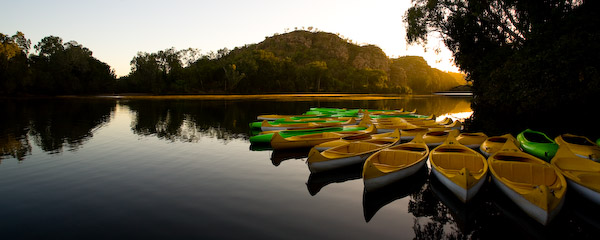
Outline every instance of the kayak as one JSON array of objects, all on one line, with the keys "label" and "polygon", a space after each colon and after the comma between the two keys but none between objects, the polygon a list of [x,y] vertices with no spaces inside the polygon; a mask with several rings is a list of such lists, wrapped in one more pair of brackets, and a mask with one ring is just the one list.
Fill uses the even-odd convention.
[{"label": "kayak", "polygon": [[364,165],[362,174],[365,190],[373,190],[385,186],[389,184],[408,177],[414,174],[425,165],[429,153],[429,149],[422,138],[423,134],[416,137],[410,142],[390,147],[379,151],[367,158]]},{"label": "kayak", "polygon": [[462,145],[456,140],[457,132],[453,131],[446,139],[444,143],[431,151],[429,157],[429,161],[431,165],[432,172],[440,181],[444,185],[456,196],[463,202],[467,202],[474,197],[484,184],[488,170],[488,163],[484,156],[470,148]]},{"label": "kayak", "polygon": [[280,149],[303,148],[308,148],[323,143],[336,140],[346,136],[352,136],[367,135],[376,132],[376,127],[372,125],[368,128],[363,130],[352,131],[348,131],[326,132],[310,134],[293,136],[287,137],[282,137],[278,131],[274,133],[270,143],[272,148],[276,150]]},{"label": "kayak", "polygon": [[395,132],[391,133],[389,137],[373,139],[362,141],[352,142],[320,152],[314,148],[311,149],[307,160],[308,166],[311,173],[321,172],[338,168],[362,163],[372,154],[382,149],[395,145],[400,141],[400,134],[397,129]]},{"label": "kayak", "polygon": [[556,167],[567,180],[569,188],[575,189],[575,191],[596,204],[600,204],[600,163],[592,161],[580,157],[576,154],[568,147],[561,145],[558,150],[555,156],[551,161],[551,164]]},{"label": "kayak", "polygon": [[517,141],[519,142],[520,146],[524,151],[548,162],[552,159],[558,148],[558,144],[543,133],[538,131],[534,131],[530,129],[526,129],[517,135]]},{"label": "kayak", "polygon": [[488,137],[487,135],[482,132],[476,132],[474,133],[463,133],[459,134],[457,138],[456,138],[459,143],[467,147],[474,149],[478,149],[481,145]]},{"label": "kayak", "polygon": [[559,147],[566,146],[576,155],[582,158],[586,158],[597,162],[600,161],[600,146],[597,145],[589,139],[587,137],[570,134],[563,134],[556,137],[555,140]]},{"label": "kayak", "polygon": [[487,157],[488,157],[494,153],[501,150],[504,145],[507,141],[511,141],[516,144],[517,144],[517,140],[510,134],[505,134],[505,135],[489,137],[483,142],[479,148],[482,153]]},{"label": "kayak", "polygon": [[511,141],[507,141],[502,149],[491,156],[488,159],[493,181],[498,188],[506,195],[520,208],[531,217],[543,225],[546,225],[556,216],[563,206],[566,193],[567,185],[565,178],[556,167],[532,155],[523,152]]}]

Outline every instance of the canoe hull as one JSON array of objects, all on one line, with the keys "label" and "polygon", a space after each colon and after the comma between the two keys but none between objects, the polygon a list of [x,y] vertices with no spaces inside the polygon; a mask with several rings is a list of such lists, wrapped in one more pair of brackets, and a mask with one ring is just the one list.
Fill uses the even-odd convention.
[{"label": "canoe hull", "polygon": [[310,172],[313,173],[321,172],[353,165],[362,163],[367,159],[369,155],[358,155],[360,156],[355,156],[344,158],[335,159],[326,161],[318,162],[309,162],[308,165]]},{"label": "canoe hull", "polygon": [[365,190],[374,190],[385,186],[391,183],[395,182],[413,175],[421,169],[427,161],[423,160],[411,166],[392,173],[387,174],[379,177],[367,179],[364,180],[364,184]]},{"label": "canoe hull", "polygon": [[572,188],[581,195],[588,199],[596,204],[600,205],[600,193],[586,187],[576,182],[571,180],[567,177],[566,179],[570,188]]},{"label": "canoe hull", "polygon": [[482,187],[485,181],[487,175],[485,175],[475,184],[470,188],[466,189],[456,184],[446,177],[434,167],[432,167],[433,176],[434,174],[441,183],[445,186],[457,197],[464,203],[465,203],[472,199]]},{"label": "canoe hull", "polygon": [[560,211],[564,203],[564,196],[560,201],[556,208],[549,211],[543,209],[535,205],[526,199],[520,194],[515,191],[498,179],[493,174],[492,176],[493,182],[504,194],[528,215],[543,225],[547,225]]}]

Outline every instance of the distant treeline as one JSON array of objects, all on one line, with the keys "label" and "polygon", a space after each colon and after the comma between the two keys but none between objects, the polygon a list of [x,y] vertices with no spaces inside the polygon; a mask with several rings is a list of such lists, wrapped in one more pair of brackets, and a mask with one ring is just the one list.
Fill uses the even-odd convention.
[{"label": "distant treeline", "polygon": [[126,93],[179,94],[230,93],[307,92],[393,93],[399,94],[426,93],[449,89],[466,83],[462,74],[444,72],[430,67],[422,57],[410,56],[391,59],[378,47],[372,45],[360,46],[343,39],[334,34],[322,32],[295,31],[289,33],[268,37],[262,43],[248,45],[230,50],[222,49],[215,53],[202,54],[196,49],[178,50],[171,48],[153,53],[139,52],[131,62],[131,74],[117,79],[111,67],[93,57],[91,51],[74,41],[63,43],[61,38],[54,36],[44,38],[34,46],[35,53],[29,53],[31,42],[20,32],[12,36],[1,34],[0,62],[1,94],[47,94],[51,95],[68,94]]}]

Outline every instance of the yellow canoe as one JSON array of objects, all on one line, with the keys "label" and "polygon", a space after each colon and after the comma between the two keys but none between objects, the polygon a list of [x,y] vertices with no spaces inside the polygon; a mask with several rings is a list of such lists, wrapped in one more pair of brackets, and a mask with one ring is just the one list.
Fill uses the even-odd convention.
[{"label": "yellow canoe", "polygon": [[484,156],[474,150],[460,144],[456,139],[457,131],[452,131],[444,143],[432,150],[429,156],[429,160],[432,167],[432,171],[435,176],[463,202],[466,202],[473,198],[485,182],[488,170],[488,165]]},{"label": "yellow canoe", "polygon": [[597,204],[600,204],[600,163],[592,161],[591,160],[582,158],[573,153],[571,149],[563,145],[559,147],[558,151],[551,161],[551,164],[557,168],[566,179],[570,188],[574,189],[586,198]]},{"label": "yellow canoe", "polygon": [[309,170],[313,173],[334,169],[355,164],[363,163],[370,155],[380,150],[397,144],[400,140],[400,134],[398,130],[395,130],[389,137],[372,139],[369,140],[352,142],[320,152],[314,148],[311,149],[307,161]]},{"label": "yellow canoe", "polygon": [[543,225],[547,225],[558,213],[563,205],[567,187],[565,178],[557,168],[544,161],[529,154],[522,152],[513,141],[507,141],[502,149],[490,156],[488,160],[493,181],[497,187],[528,215]]},{"label": "yellow canoe", "polygon": [[448,137],[452,134],[456,134],[454,136],[458,135],[458,130],[454,130],[446,131],[448,130],[443,130],[441,131],[428,131],[423,137],[423,138],[425,142],[430,148],[434,148],[444,143]]},{"label": "yellow canoe", "polygon": [[320,151],[324,151],[328,149],[344,145],[351,142],[362,141],[370,140],[380,138],[387,138],[393,135],[395,133],[391,132],[374,134],[377,130],[376,129],[373,133],[361,134],[350,136],[346,136],[339,139],[322,143],[315,146],[313,147],[317,150]]},{"label": "yellow canoe", "polygon": [[285,138],[283,137],[277,132],[274,133],[270,143],[272,148],[277,150],[281,149],[302,148],[307,148],[312,147],[319,144],[331,141],[338,140],[344,137],[351,136],[364,135],[373,133],[377,131],[374,125],[370,125],[367,129],[354,131],[349,131],[327,132],[318,133],[303,135],[293,136]]},{"label": "yellow canoe", "polygon": [[512,141],[516,146],[517,142],[517,141],[515,137],[510,134],[506,134],[499,136],[495,136],[487,138],[481,145],[479,148],[482,153],[487,157],[488,157],[494,153],[501,150],[504,145],[507,141]]},{"label": "yellow canoe", "polygon": [[423,139],[423,133],[417,136],[410,142],[383,149],[370,156],[365,162],[362,174],[365,190],[373,190],[384,186],[391,183],[410,176],[414,174],[425,165],[426,160],[429,153],[429,149]]},{"label": "yellow canoe", "polygon": [[485,133],[481,132],[476,132],[472,133],[460,133],[456,139],[459,143],[467,147],[474,149],[478,149],[481,145],[488,137]]},{"label": "yellow canoe", "polygon": [[587,137],[570,134],[562,134],[555,138],[556,143],[560,146],[568,146],[571,151],[579,157],[589,159],[597,162],[600,161],[600,146],[597,145],[589,139]]}]

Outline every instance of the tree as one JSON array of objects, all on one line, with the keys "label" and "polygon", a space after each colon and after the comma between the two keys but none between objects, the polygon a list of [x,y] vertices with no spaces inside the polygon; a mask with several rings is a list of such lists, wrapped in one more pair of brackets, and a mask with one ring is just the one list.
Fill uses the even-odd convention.
[{"label": "tree", "polygon": [[492,0],[481,1],[465,0],[416,0],[404,16],[407,30],[407,40],[411,43],[426,43],[428,38],[436,34],[444,39],[444,43],[453,53],[456,65],[464,71],[473,82],[473,88],[475,96],[474,109],[493,106],[497,112],[501,109],[506,112],[531,113],[539,114],[541,110],[548,112],[552,109],[577,106],[592,100],[592,95],[597,95],[600,67],[598,54],[594,54],[599,49],[600,27],[599,21],[595,14],[600,10],[598,1],[552,0],[544,1]]},{"label": "tree", "polygon": [[325,73],[328,68],[327,67],[327,63],[323,61],[313,61],[308,64],[308,67],[311,73],[314,77],[316,80],[316,90],[318,93],[321,89],[321,79]]}]

